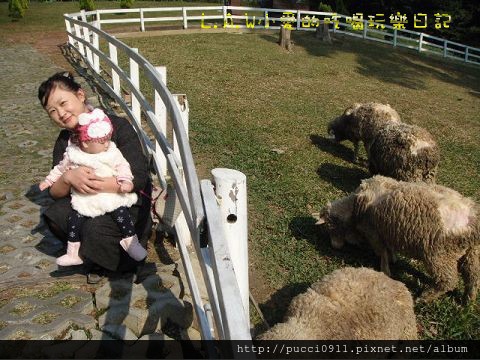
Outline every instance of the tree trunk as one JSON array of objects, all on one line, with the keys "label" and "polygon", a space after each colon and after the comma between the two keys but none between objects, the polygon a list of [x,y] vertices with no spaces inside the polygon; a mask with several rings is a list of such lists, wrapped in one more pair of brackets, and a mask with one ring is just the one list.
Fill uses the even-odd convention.
[{"label": "tree trunk", "polygon": [[320,24],[316,31],[316,37],[317,39],[321,39],[324,42],[331,43],[331,39],[329,29],[328,23],[323,22],[325,21],[320,21]]},{"label": "tree trunk", "polygon": [[280,30],[279,41],[280,46],[288,51],[290,51],[292,50],[291,31],[290,29],[286,29],[283,25]]}]

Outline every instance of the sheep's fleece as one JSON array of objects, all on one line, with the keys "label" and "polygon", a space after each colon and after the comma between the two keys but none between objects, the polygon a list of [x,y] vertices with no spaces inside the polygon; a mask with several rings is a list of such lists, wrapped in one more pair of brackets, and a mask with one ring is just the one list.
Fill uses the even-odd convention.
[{"label": "sheep's fleece", "polygon": [[369,170],[372,175],[380,174],[404,181],[422,181],[434,183],[439,162],[440,162],[440,149],[430,133],[424,129],[420,127],[403,123],[396,123],[394,124],[388,124],[378,131],[370,146],[368,162],[369,164]]},{"label": "sheep's fleece", "polygon": [[367,268],[358,268],[346,267],[333,272],[314,284],[304,293],[299,295],[293,299],[290,305],[284,322],[276,325],[258,338],[264,340],[398,340],[417,339],[416,319],[414,314],[412,297],[408,290],[403,283],[391,279],[384,274]]},{"label": "sheep's fleece", "polygon": [[330,122],[328,126],[328,133],[338,142],[349,139],[354,145],[354,161],[358,162],[359,141],[363,141],[368,158],[369,171],[373,175],[379,174],[405,181],[424,181],[434,183],[437,169],[440,159],[440,150],[432,135],[426,130],[417,126],[402,123],[398,114],[391,106],[378,103],[369,103],[361,104],[357,103],[345,110],[343,115]]},{"label": "sheep's fleece", "polygon": [[362,140],[368,155],[369,148],[378,130],[387,124],[392,123],[401,123],[400,115],[388,104],[371,102],[369,103],[356,103],[346,109],[342,115],[329,123],[328,128],[329,135],[334,137],[335,141],[340,142],[346,140],[352,141],[355,147],[354,157],[354,161],[357,161],[358,153],[358,143]]},{"label": "sheep's fleece", "polygon": [[360,239],[366,239],[381,258],[381,270],[389,274],[389,258],[391,254],[398,253],[423,261],[426,269],[434,279],[435,287],[422,293],[422,299],[426,301],[432,300],[457,286],[459,269],[463,277],[465,285],[465,300],[475,300],[480,282],[480,207],[472,200],[447,187],[436,185],[429,185],[423,182],[413,183],[404,182],[381,176],[376,176],[363,181],[354,193],[327,206],[323,213],[320,222],[325,221],[332,240],[338,249],[346,240],[339,239],[337,234],[354,233]]}]

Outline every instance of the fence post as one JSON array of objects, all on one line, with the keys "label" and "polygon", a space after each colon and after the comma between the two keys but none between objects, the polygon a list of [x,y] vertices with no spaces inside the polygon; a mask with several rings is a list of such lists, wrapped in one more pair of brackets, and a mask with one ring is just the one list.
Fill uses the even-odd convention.
[{"label": "fence post", "polygon": [[99,10],[96,10],[96,20],[98,24],[97,28],[100,29],[101,29],[101,23],[100,14]]},{"label": "fence post", "polygon": [[[173,94],[174,102],[180,112],[187,137],[188,137],[189,133],[189,108],[187,99],[186,95],[182,94]],[[177,155],[179,159],[181,159],[179,146],[177,141],[177,137],[175,133],[173,135],[173,145],[174,151]]]},{"label": "fence post", "polygon": [[[138,90],[140,89],[139,72],[139,66],[137,62],[130,57],[130,78],[132,83],[134,87]],[[141,125],[141,111],[140,104],[138,100],[131,90],[131,104],[132,112],[134,116],[135,120],[140,127]],[[138,53],[138,48],[131,48],[134,52]]]},{"label": "fence post", "polygon": [[418,51],[421,52],[422,48],[423,39],[424,35],[424,33],[420,33],[419,44]]},{"label": "fence post", "polygon": [[397,45],[397,29],[394,29],[393,45],[395,48]]},{"label": "fence post", "polygon": [[143,8],[140,8],[140,22],[141,32],[145,32],[144,17]]},{"label": "fence post", "polygon": [[182,9],[183,17],[183,25],[184,29],[187,29],[188,28],[187,19],[187,10],[184,6]]},{"label": "fence post", "polygon": [[301,26],[301,12],[299,9],[297,12],[297,24],[296,29],[299,30],[300,30]]},{"label": "fence post", "polygon": [[[157,119],[159,123],[159,126],[163,134],[167,137],[166,129],[167,127],[167,114],[166,107],[161,98],[157,90],[156,89],[154,93],[155,101],[155,114]],[[167,173],[167,162],[166,158],[161,149],[158,141],[156,141],[155,150],[160,160],[160,165],[163,177],[166,177]],[[166,75],[166,70],[167,70],[165,66],[160,66],[155,68],[159,74],[162,82],[166,85],[167,84]]]},{"label": "fence post", "polygon": [[367,20],[364,20],[363,35],[363,39],[366,39],[367,38],[367,34],[368,22]]},{"label": "fence post", "polygon": [[74,39],[70,36],[72,33],[72,29],[69,20],[65,19],[65,22],[68,35],[68,41],[70,45],[74,46]]},{"label": "fence post", "polygon": [[446,57],[447,57],[448,43],[448,41],[446,40],[444,41],[443,56]]},{"label": "fence post", "polygon": [[[121,97],[120,79],[118,74],[112,67],[112,83],[113,89],[116,94]],[[116,46],[111,43],[109,43],[109,51],[110,59],[114,64],[118,65],[117,49]]]},{"label": "fence post", "polygon": [[[93,67],[96,73],[99,74],[100,74],[100,67],[99,56],[95,53],[93,53]],[[98,32],[97,34],[94,30],[93,32],[93,45],[95,49],[99,50],[99,39]],[[94,26],[98,28],[100,26],[98,21],[96,19],[93,23]]]},{"label": "fence post", "polygon": [[[90,36],[88,28],[84,26],[82,26],[83,39],[90,44],[91,43],[90,38]],[[92,53],[91,49],[87,46],[85,47],[87,60],[89,64],[93,66],[93,62]],[[85,10],[81,10],[81,17],[83,22],[87,24],[87,19],[86,17]]]},{"label": "fence post", "polygon": [[465,62],[468,62],[469,51],[469,47],[466,47],[465,50]]},{"label": "fence post", "polygon": [[[187,137],[188,139],[188,118],[189,112],[188,103],[185,95],[172,95],[174,99],[174,104],[178,109],[181,115],[181,120],[183,123]],[[190,234],[189,228],[185,218],[184,212],[181,212],[175,224],[175,227],[178,233],[180,228],[180,233]],[[180,154],[180,149],[177,142],[175,133],[174,131],[173,136],[174,152],[180,161],[182,158]],[[184,240],[187,246],[192,246],[192,240],[191,236],[186,236]],[[182,170],[183,180],[185,184],[185,181],[183,167],[183,162],[182,164]]]},{"label": "fence post", "polygon": [[[74,24],[75,34],[78,38],[82,38],[82,29],[79,24]],[[83,44],[81,42],[77,41],[79,51],[83,58],[85,55],[85,48]]]},{"label": "fence post", "polygon": [[225,236],[227,241],[230,255],[234,268],[235,275],[238,283],[246,318],[249,324],[249,291],[248,268],[248,237],[247,204],[247,197],[246,176],[242,173],[236,170],[221,168],[216,168],[211,171],[214,179],[215,191],[219,204]]}]

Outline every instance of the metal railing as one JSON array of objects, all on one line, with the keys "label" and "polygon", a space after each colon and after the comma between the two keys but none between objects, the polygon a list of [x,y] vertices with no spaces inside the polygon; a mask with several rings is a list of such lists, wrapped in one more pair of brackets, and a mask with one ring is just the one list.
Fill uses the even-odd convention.
[{"label": "metal railing", "polygon": [[[145,152],[151,155],[161,188],[167,189],[167,182],[172,183],[182,210],[175,223],[176,240],[192,296],[193,306],[199,322],[202,339],[230,339],[251,340],[248,311],[241,299],[245,297],[245,291],[239,288],[233,264],[226,241],[224,221],[211,181],[203,179],[201,188],[196,171],[185,126],[182,116],[181,107],[175,96],[171,94],[158,70],[137,51],[100,29],[98,21],[88,22],[86,17],[93,13],[82,12],[77,14],[64,14],[68,39],[68,45],[79,57],[95,78],[97,82],[116,102],[130,119],[142,143]],[[203,274],[195,274],[187,247],[192,242]],[[199,288],[199,282],[205,282],[209,300],[204,304]],[[141,78],[148,83],[154,93],[149,96],[141,91]],[[175,140],[170,142],[167,138],[166,118],[169,118]],[[130,104],[124,99],[123,88],[130,97]],[[208,244],[202,247],[200,238],[208,238]],[[153,135],[152,141],[145,130],[149,130]],[[248,300],[248,283],[246,294]]]},{"label": "metal railing", "polygon": [[[260,28],[277,29],[286,24],[296,30],[315,31],[321,21],[327,20],[329,24],[329,31],[367,40],[389,44],[395,47],[402,47],[433,54],[473,64],[480,65],[480,49],[430,35],[425,33],[402,29],[368,20],[354,21],[349,16],[333,13],[288,9],[276,9],[230,6],[193,6],[191,7],[171,7],[98,10],[86,13],[96,19],[98,25],[125,24],[140,24],[140,31],[146,31],[146,25],[157,23],[177,24],[186,29],[193,24],[200,25],[206,29],[217,29],[226,28],[249,29]],[[215,24],[215,20],[220,20],[220,24]],[[133,15],[127,18],[123,15]],[[71,14],[76,17],[80,14]]]}]

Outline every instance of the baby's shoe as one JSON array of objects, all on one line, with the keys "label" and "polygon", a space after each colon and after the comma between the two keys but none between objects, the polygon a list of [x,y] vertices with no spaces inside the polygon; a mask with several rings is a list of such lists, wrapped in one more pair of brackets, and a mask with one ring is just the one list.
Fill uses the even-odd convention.
[{"label": "baby's shoe", "polygon": [[70,266],[83,264],[83,260],[78,256],[80,246],[80,242],[70,242],[69,240],[67,247],[67,253],[64,255],[56,259],[56,264],[62,266]]},{"label": "baby's shoe", "polygon": [[143,246],[139,243],[137,235],[133,235],[133,236],[125,238],[120,241],[120,244],[122,247],[128,254],[132,258],[137,261],[140,261],[146,258],[147,254],[147,251],[142,247]]}]

